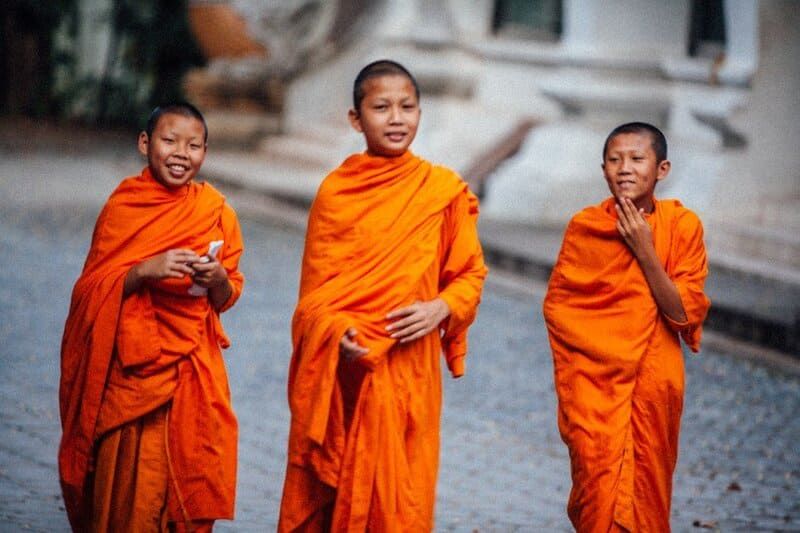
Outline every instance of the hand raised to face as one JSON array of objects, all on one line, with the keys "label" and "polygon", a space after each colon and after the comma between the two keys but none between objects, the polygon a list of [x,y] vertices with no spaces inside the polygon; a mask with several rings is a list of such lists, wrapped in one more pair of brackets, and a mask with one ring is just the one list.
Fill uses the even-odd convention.
[{"label": "hand raised to face", "polygon": [[637,209],[633,201],[628,197],[619,198],[615,207],[618,217],[616,226],[620,234],[633,253],[637,258],[641,258],[647,252],[654,248],[652,231],[645,217],[643,208]]}]

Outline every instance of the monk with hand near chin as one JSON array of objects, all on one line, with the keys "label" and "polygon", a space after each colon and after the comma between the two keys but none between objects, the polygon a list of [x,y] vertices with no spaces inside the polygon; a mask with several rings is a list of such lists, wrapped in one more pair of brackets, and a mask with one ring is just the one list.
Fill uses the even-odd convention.
[{"label": "monk with hand near chin", "polygon": [[708,272],[702,226],[697,216],[677,200],[659,200],[653,196],[657,183],[667,177],[670,167],[664,135],[652,125],[637,122],[620,125],[609,134],[603,152],[603,169],[612,197],[577,213],[569,222],[544,302],[544,312],[553,355],[559,431],[569,449],[573,484],[566,510],[577,532],[668,532],[673,472],[677,461],[679,428],[684,396],[684,365],[680,339],[695,353],[699,350],[703,323],[710,304],[703,287]]}]

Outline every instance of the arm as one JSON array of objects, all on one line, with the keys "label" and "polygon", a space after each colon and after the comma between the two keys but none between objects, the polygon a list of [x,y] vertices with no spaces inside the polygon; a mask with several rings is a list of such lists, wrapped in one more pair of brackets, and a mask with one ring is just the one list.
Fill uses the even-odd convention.
[{"label": "arm", "polygon": [[207,255],[209,261],[205,263],[197,263],[193,265],[195,271],[194,282],[198,285],[208,289],[208,298],[215,310],[219,311],[226,303],[233,293],[233,289],[229,281],[227,271],[216,258]]},{"label": "arm", "polygon": [[615,207],[618,215],[617,228],[620,233],[637,260],[641,268],[656,303],[661,312],[674,322],[684,323],[688,320],[678,289],[660,263],[656,253],[651,230],[641,211],[637,209],[631,200],[627,198],[622,198]]},{"label": "arm", "polygon": [[199,263],[193,266],[196,272],[194,280],[198,285],[208,288],[208,299],[217,312],[224,312],[235,304],[241,294],[244,282],[244,277],[238,268],[240,259],[244,249],[240,226],[234,210],[225,203],[221,217],[224,245],[217,258],[208,256],[210,261],[206,263]]},{"label": "arm", "polygon": [[443,235],[442,249],[446,251],[442,262],[439,297],[446,303],[450,311],[448,318],[444,325],[448,335],[452,336],[464,330],[474,321],[480,301],[483,284],[488,271],[485,265],[477,230],[477,219],[478,211],[477,200],[471,193],[460,197],[448,208]]},{"label": "arm", "polygon": [[394,310],[385,317],[393,321],[386,329],[391,333],[390,337],[397,339],[402,343],[409,342],[422,337],[439,327],[443,327],[449,331],[461,331],[473,321],[480,298],[481,289],[487,270],[484,264],[476,227],[477,201],[472,195],[465,194],[457,197],[445,211],[442,231],[441,248],[443,252],[440,280],[440,292],[438,297],[424,302],[419,300],[408,306]]}]

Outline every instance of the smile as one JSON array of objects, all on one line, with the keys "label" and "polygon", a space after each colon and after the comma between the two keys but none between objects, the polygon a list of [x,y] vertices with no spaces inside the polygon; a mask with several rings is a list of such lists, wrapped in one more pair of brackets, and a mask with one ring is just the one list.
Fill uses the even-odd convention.
[{"label": "smile", "polygon": [[179,164],[171,164],[167,165],[167,167],[170,171],[173,174],[177,174],[181,175],[186,172],[188,171],[188,166],[183,165]]}]

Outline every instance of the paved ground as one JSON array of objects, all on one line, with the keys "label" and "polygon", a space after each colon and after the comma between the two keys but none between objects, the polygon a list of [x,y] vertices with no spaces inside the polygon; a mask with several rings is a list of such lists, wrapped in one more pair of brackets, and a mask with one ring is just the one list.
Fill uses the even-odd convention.
[{"label": "paved ground", "polygon": [[[0,147],[0,297],[5,313],[0,324],[0,531],[67,531],[67,526],[59,491],[55,460],[60,429],[57,409],[58,349],[71,287],[83,263],[97,209],[120,176],[137,172],[140,164],[114,149],[87,157],[81,148],[57,156]],[[437,527],[438,531],[569,531],[563,510],[569,486],[567,454],[557,435],[549,354],[541,314],[541,287],[506,283],[494,274],[472,335],[468,375],[457,381],[446,378]],[[673,526],[676,531],[691,531],[703,526],[721,531],[800,531],[800,380],[730,357],[734,354],[706,352],[687,361],[688,386],[679,465],[675,480]],[[242,267],[249,279],[241,302],[224,319],[235,345],[226,353],[235,405],[241,425],[240,472],[236,522],[219,525],[218,531],[256,532],[274,530],[283,472],[288,415],[284,390],[289,351],[289,319],[295,300],[302,235],[295,230],[249,218],[243,222],[247,248]]]}]

